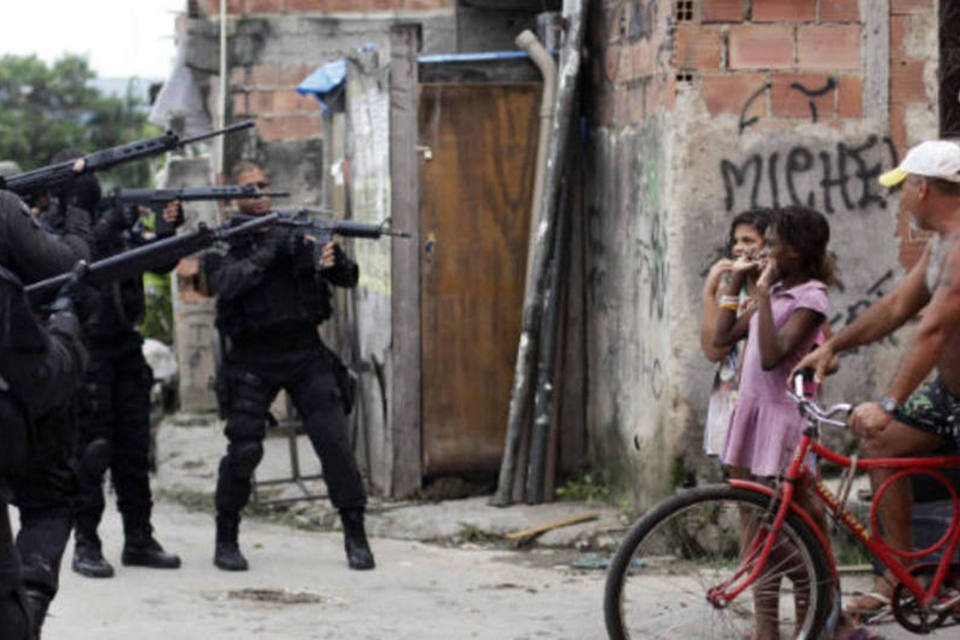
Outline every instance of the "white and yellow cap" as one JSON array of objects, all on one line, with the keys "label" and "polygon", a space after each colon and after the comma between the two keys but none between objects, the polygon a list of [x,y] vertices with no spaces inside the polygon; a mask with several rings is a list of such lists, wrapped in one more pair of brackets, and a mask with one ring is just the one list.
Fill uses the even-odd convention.
[{"label": "white and yellow cap", "polygon": [[950,181],[960,183],[960,146],[952,142],[941,140],[934,140],[921,143],[910,149],[898,167],[882,174],[878,179],[881,185],[888,187],[894,187],[900,184],[911,174]]}]

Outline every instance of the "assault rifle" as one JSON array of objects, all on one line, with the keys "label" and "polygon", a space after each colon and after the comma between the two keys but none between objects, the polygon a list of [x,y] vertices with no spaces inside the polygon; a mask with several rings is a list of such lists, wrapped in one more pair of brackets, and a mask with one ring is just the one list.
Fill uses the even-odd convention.
[{"label": "assault rifle", "polygon": [[[276,226],[289,228],[314,244],[314,264],[319,264],[323,246],[330,242],[335,235],[371,239],[378,239],[383,236],[410,237],[408,232],[395,230],[387,226],[388,219],[378,224],[358,222],[349,220],[327,220],[315,217],[313,213],[330,216],[333,212],[317,208],[304,207],[292,212],[275,212],[263,217],[276,216],[275,221]],[[235,214],[231,218],[245,224],[261,218],[244,214]]]},{"label": "assault rifle", "polygon": [[[143,246],[108,257],[90,264],[83,277],[85,282],[93,285],[121,280],[136,276],[146,271],[159,268],[222,241],[266,227],[278,221],[278,213],[257,217],[239,224],[212,229],[201,223],[195,231],[155,241]],[[25,290],[32,304],[41,304],[49,299],[75,275],[70,271],[27,286]]]},{"label": "assault rifle", "polygon": [[273,197],[287,197],[290,193],[280,192],[259,192],[254,185],[236,186],[211,186],[158,189],[125,188],[117,187],[110,192],[108,198],[112,203],[126,205],[162,206],[174,200],[191,201],[246,199],[268,196]]},{"label": "assault rifle", "polygon": [[[103,171],[122,164],[149,157],[217,136],[253,127],[255,123],[251,119],[204,134],[183,139],[172,131],[168,131],[163,135],[92,152],[77,159],[69,160],[0,179],[0,187],[14,192],[23,197],[30,197],[49,190],[70,180],[79,175],[96,171]],[[79,159],[83,160],[83,169],[78,173],[73,169]]]},{"label": "assault rifle", "polygon": [[[290,195],[285,192],[262,192],[252,185],[237,185],[233,186],[216,186],[186,187],[159,189],[115,187],[104,200],[104,206],[118,211],[125,221],[126,226],[132,227],[137,221],[139,216],[135,213],[130,216],[125,208],[129,205],[140,205],[149,207],[157,213],[163,206],[175,200],[186,201],[196,201],[249,199],[267,196],[274,197],[286,197]],[[156,215],[155,232],[161,237],[172,233],[171,224],[166,222],[161,215]]]}]

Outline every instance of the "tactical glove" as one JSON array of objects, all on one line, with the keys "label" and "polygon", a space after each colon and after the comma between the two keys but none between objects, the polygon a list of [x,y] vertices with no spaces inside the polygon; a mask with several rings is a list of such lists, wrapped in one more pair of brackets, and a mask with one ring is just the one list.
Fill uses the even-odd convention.
[{"label": "tactical glove", "polygon": [[[71,315],[77,319],[81,325],[85,325],[95,318],[99,311],[100,297],[96,289],[86,283],[84,277],[89,268],[85,262],[79,261],[72,271],[71,278],[60,289],[50,309],[51,313],[51,322],[55,322],[54,316],[61,314]],[[60,320],[57,322],[68,322],[68,320]]]}]

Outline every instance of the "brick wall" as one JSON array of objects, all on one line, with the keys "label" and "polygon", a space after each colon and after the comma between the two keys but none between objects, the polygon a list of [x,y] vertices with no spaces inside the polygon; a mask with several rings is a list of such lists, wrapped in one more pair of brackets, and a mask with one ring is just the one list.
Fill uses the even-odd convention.
[{"label": "brick wall", "polygon": [[[648,2],[593,2],[587,39],[592,67],[588,70],[592,88],[585,97],[587,110],[595,124],[606,127],[620,127],[641,122],[649,116],[654,115],[672,107],[676,91],[670,56],[671,44],[669,15],[671,2],[652,0]],[[692,47],[688,55],[707,64],[715,52],[707,45],[703,48]]]},{"label": "brick wall", "polygon": [[[891,0],[890,35],[890,114],[891,138],[902,154],[911,145],[920,141],[910,136],[908,130],[908,115],[911,108],[922,108],[927,105],[936,104],[937,95],[929,96],[924,81],[924,70],[930,56],[916,43],[927,38],[923,33],[933,27],[933,34],[937,33],[935,27],[926,19],[931,15],[936,16],[936,3],[931,0]],[[900,238],[900,261],[908,269],[919,259],[928,238],[924,232],[911,231],[906,214],[901,214],[898,223],[898,234]]]},{"label": "brick wall", "polygon": [[318,65],[306,63],[264,64],[231,69],[230,86],[234,118],[239,119],[255,117],[257,121],[257,131],[261,140],[268,142],[276,140],[304,138],[323,135],[323,119],[318,102],[311,96],[301,96],[293,88],[311,73]]},{"label": "brick wall", "polygon": [[[673,2],[596,2],[589,39],[593,61],[589,114],[595,125],[616,128],[639,122],[656,111],[672,107],[677,90],[698,92],[712,117],[732,113],[746,126],[772,131],[787,131],[812,120],[836,128],[863,117],[864,55],[862,51],[864,23],[857,0],[702,0],[681,11]],[[900,156],[928,132],[917,124],[910,132],[910,112],[935,109],[936,99],[929,86],[931,53],[923,48],[935,31],[936,3],[932,0],[890,0],[890,139]],[[901,264],[908,269],[919,256],[927,237],[910,232],[904,214],[899,221]],[[655,23],[663,22],[664,12],[669,13],[666,33],[659,33]]]},{"label": "brick wall", "polygon": [[[356,13],[390,11],[417,11],[452,8],[456,0],[227,0],[227,11],[231,14],[267,14],[290,13]],[[205,0],[207,15],[217,15],[220,10],[220,0]]]},{"label": "brick wall", "polygon": [[692,21],[677,23],[673,61],[679,73],[687,73],[688,88],[700,93],[711,115],[730,113],[755,121],[756,126],[776,130],[790,128],[813,119],[839,126],[844,118],[861,118],[862,111],[861,23],[857,0],[765,0],[712,2],[705,0]]}]

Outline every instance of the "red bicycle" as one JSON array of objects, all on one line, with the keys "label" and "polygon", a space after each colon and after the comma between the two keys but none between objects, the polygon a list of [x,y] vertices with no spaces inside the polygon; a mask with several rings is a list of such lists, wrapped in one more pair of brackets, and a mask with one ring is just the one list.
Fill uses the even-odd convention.
[{"label": "red bicycle", "polygon": [[[853,408],[847,403],[825,408],[802,396],[802,378],[797,377],[795,391],[788,394],[796,401],[807,425],[786,469],[774,488],[742,479],[685,490],[661,502],[631,527],[611,562],[606,581],[604,608],[608,635],[615,639],[747,638],[756,624],[755,611],[773,612],[782,638],[817,639],[839,607],[839,586],[836,567],[829,540],[810,514],[796,503],[797,482],[810,482],[815,496],[836,522],[862,544],[898,581],[890,604],[900,625],[916,633],[927,633],[954,620],[960,604],[960,564],[952,563],[960,541],[960,504],[955,487],[938,469],[960,466],[960,455],[908,458],[860,459],[841,455],[819,442],[821,425],[846,426],[837,416],[846,416]],[[943,485],[952,502],[952,519],[945,533],[930,547],[909,551],[894,550],[878,533],[878,505],[889,486],[914,474],[926,474]],[[868,529],[846,506],[855,473],[876,468],[897,469],[874,493]],[[845,468],[835,495],[812,470],[820,466],[806,464],[810,455]],[[938,562],[930,559],[940,552]]]}]

